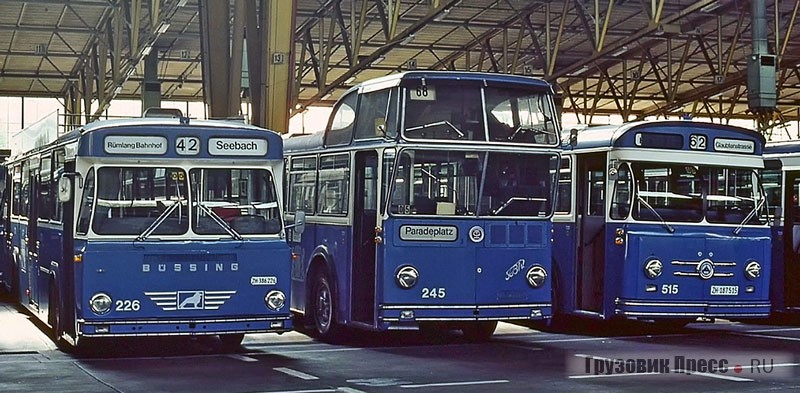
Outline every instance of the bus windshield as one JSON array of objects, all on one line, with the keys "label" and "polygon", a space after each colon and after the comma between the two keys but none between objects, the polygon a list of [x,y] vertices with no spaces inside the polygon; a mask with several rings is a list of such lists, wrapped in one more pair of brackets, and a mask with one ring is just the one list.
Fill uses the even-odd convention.
[{"label": "bus windshield", "polygon": [[192,195],[197,202],[192,205],[193,229],[196,234],[228,234],[234,236],[252,234],[276,234],[280,232],[281,226],[276,190],[272,173],[263,169],[252,169],[205,168],[190,170],[189,176],[192,186]]},{"label": "bus windshield", "polygon": [[162,235],[175,235],[187,233],[188,227],[188,197],[186,175],[181,168],[148,167],[100,167],[97,172],[97,190],[92,228],[96,234],[107,235],[140,235],[149,230],[149,234]]},{"label": "bus windshield", "polygon": [[558,128],[553,111],[552,96],[547,92],[522,89],[485,87],[461,82],[432,80],[421,86],[409,86],[406,90],[406,100],[404,126],[404,135],[411,139],[461,140],[466,141],[492,141],[508,143],[539,144],[553,145],[558,143]]},{"label": "bus windshield", "polygon": [[756,172],[752,169],[680,164],[650,163],[633,163],[620,166],[617,176],[612,203],[611,218],[624,219],[629,212],[628,205],[633,204],[632,215],[635,220],[646,221],[700,222],[704,219],[711,223],[742,224],[762,224],[766,218],[765,201]]},{"label": "bus windshield", "polygon": [[401,152],[396,169],[390,207],[391,213],[399,215],[472,216],[508,216],[541,217],[549,216],[552,209],[552,193],[553,178],[558,160],[557,155],[501,152],[449,151],[439,151],[415,149],[406,149]]}]

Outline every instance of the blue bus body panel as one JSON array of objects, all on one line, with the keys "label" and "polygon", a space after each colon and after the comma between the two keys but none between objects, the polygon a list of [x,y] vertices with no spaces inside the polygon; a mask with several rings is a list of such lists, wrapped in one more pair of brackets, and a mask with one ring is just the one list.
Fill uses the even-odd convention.
[{"label": "blue bus body panel", "polygon": [[[433,219],[422,222],[418,220],[393,218],[384,222],[385,245],[380,248],[379,275],[384,286],[378,289],[379,318],[384,321],[399,322],[401,311],[413,310],[417,321],[444,319],[468,320],[491,319],[516,319],[525,320],[545,318],[551,316],[551,286],[549,277],[542,287],[534,289],[527,284],[526,273],[532,266],[539,265],[551,272],[550,221],[447,220]],[[399,233],[404,225],[451,227],[457,231],[457,239],[451,242],[435,241],[409,241],[401,239]],[[414,265],[419,271],[419,282],[411,289],[404,289],[395,284],[396,271],[404,265]],[[470,240],[469,232],[475,227],[481,227],[485,234],[483,240],[477,243]]]},{"label": "blue bus body panel", "polygon": [[[94,241],[75,244],[79,249],[85,247],[82,262],[76,264],[76,298],[78,321],[83,334],[91,335],[106,327],[110,330],[105,335],[180,334],[212,334],[219,333],[283,331],[291,327],[288,306],[276,311],[269,310],[264,302],[265,294],[276,289],[289,294],[289,250],[285,242],[276,240],[265,241],[253,240],[241,243],[221,240],[201,242],[124,242]],[[95,315],[88,306],[90,298],[100,291],[111,296],[114,304],[106,315]]]},{"label": "blue bus body panel", "polygon": [[[732,227],[714,227],[673,225],[675,232],[669,234],[661,224],[639,223],[607,223],[604,236],[606,243],[605,251],[603,315],[606,319],[616,315],[632,318],[655,319],[663,317],[766,317],[770,312],[770,263],[772,250],[769,228],[744,228],[735,236]],[[555,258],[561,277],[574,277],[575,257],[565,250],[575,249],[573,223],[556,223]],[[577,310],[573,283],[562,283],[558,291],[560,310],[569,313]],[[656,279],[646,278],[643,265],[651,258],[657,258],[664,264],[663,273]],[[697,276],[697,265],[706,258],[714,263],[714,276],[706,280]],[[761,262],[761,276],[751,281],[744,277],[744,266],[751,260]],[[713,285],[716,289],[736,287],[739,295],[711,294]],[[615,245],[617,227],[625,230],[624,245]],[[673,285],[677,285],[677,294],[670,291]],[[747,292],[746,287],[752,287],[752,292]]]}]

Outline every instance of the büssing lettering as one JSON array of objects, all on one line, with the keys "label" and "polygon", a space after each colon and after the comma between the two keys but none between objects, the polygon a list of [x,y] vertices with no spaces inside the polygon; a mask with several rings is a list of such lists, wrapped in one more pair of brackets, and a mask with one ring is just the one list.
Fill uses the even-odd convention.
[{"label": "b\u00fcssing lettering", "polygon": [[180,263],[168,264],[162,263],[156,264],[144,263],[142,266],[142,272],[146,273],[158,271],[163,273],[170,271],[178,273],[185,272],[223,272],[227,271],[234,272],[238,271],[238,263],[232,263],[228,264],[222,263]]}]

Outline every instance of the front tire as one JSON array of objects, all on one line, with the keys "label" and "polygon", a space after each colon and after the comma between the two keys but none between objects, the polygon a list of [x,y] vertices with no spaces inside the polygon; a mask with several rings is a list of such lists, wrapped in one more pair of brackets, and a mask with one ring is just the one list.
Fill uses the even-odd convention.
[{"label": "front tire", "polygon": [[224,350],[229,351],[233,351],[241,347],[241,344],[245,336],[242,332],[238,334],[225,334],[219,335],[220,341]]},{"label": "front tire", "polygon": [[463,334],[466,339],[471,342],[485,342],[490,340],[497,326],[498,322],[496,321],[482,321],[478,322],[468,323],[461,328]]},{"label": "front tire", "polygon": [[51,284],[49,292],[49,302],[48,323],[52,329],[52,333],[51,337],[57,347],[63,350],[68,349],[68,345],[63,338],[63,321],[61,315],[60,299],[56,285]]},{"label": "front tire", "polygon": [[313,325],[317,337],[325,341],[329,341],[335,338],[338,328],[335,318],[336,306],[333,292],[329,277],[324,273],[320,272],[315,276],[312,284],[311,299],[311,309]]}]

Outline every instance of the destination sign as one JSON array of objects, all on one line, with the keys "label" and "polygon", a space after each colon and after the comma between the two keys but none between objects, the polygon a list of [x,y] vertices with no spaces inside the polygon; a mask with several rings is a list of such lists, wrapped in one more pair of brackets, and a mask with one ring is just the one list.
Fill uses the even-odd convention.
[{"label": "destination sign", "polygon": [[167,149],[167,139],[162,136],[129,136],[116,135],[112,136],[106,136],[104,140],[104,151],[109,154],[151,155],[161,155],[166,153]]},{"label": "destination sign", "polygon": [[267,154],[268,142],[263,139],[226,138],[210,138],[208,149],[210,155],[227,156],[263,156]]},{"label": "destination sign", "polygon": [[418,225],[402,225],[400,228],[400,239],[407,241],[456,241],[458,237],[458,228],[455,226],[440,226]]},{"label": "destination sign", "polygon": [[755,149],[755,142],[753,141],[732,139],[718,138],[714,138],[714,150],[719,151],[741,153],[754,153]]}]

